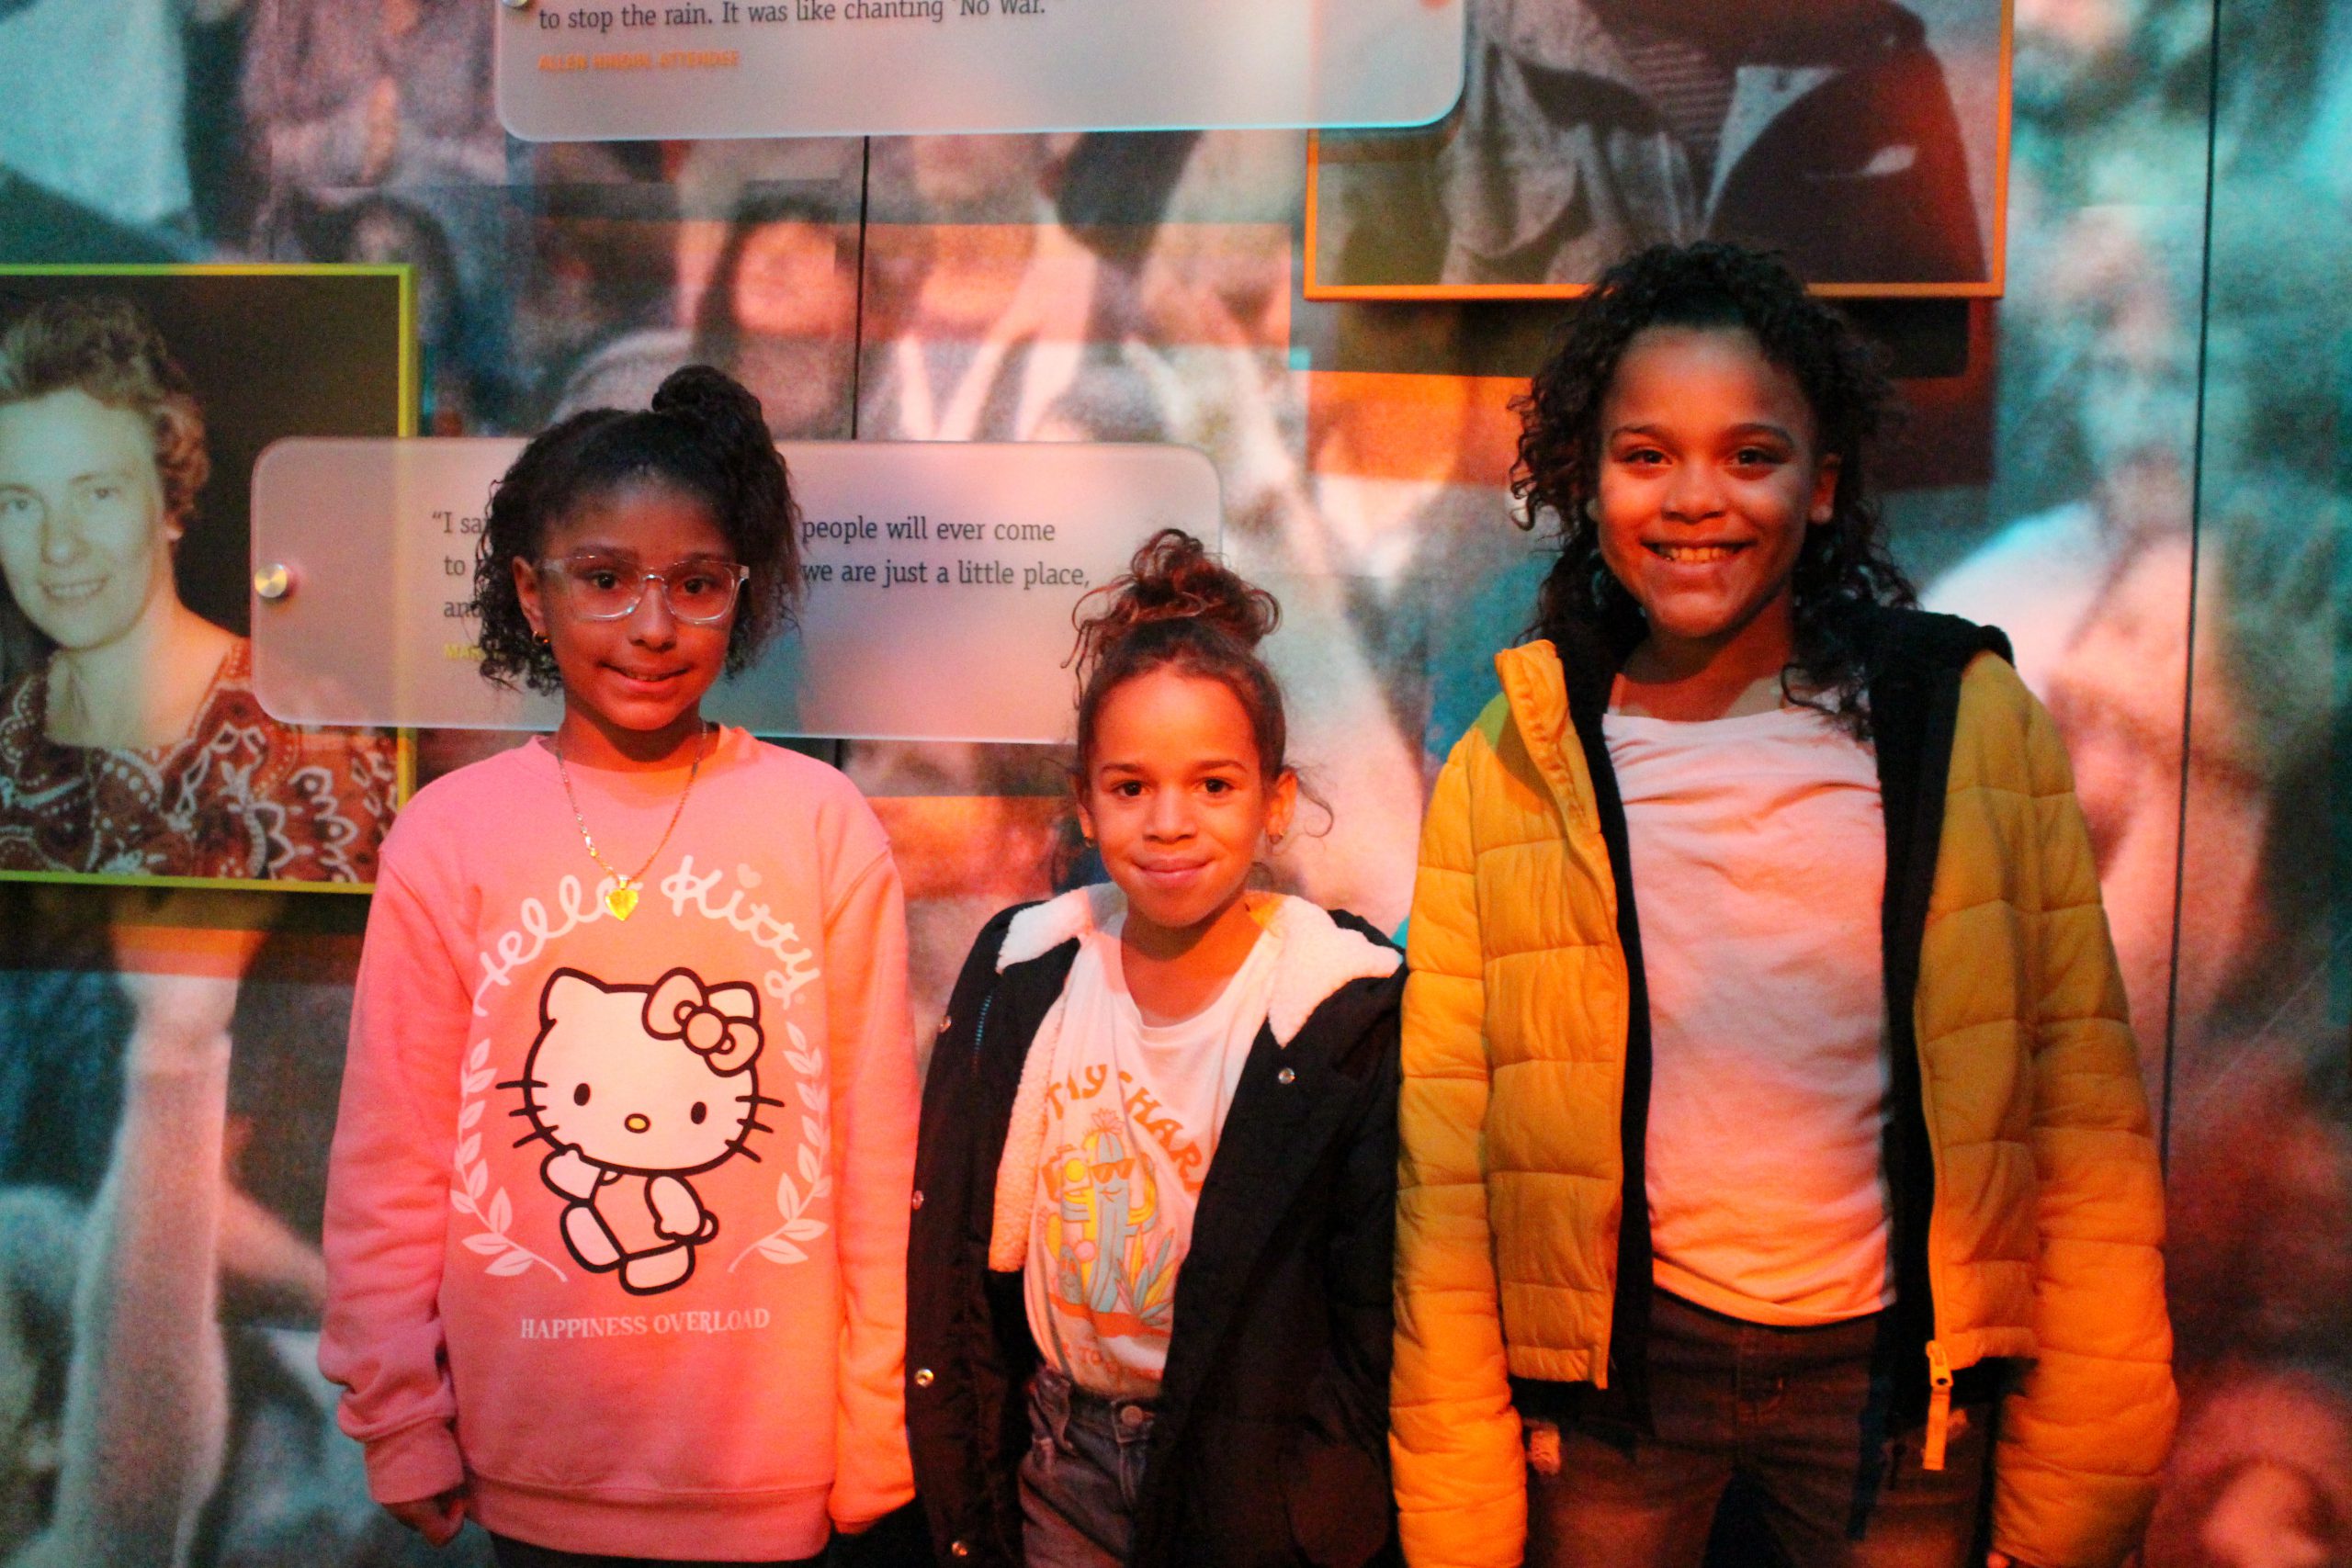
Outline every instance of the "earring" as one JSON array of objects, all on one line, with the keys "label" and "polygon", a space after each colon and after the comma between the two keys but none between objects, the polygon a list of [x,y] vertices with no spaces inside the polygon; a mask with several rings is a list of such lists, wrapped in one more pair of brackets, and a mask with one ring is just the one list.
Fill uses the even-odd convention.
[{"label": "earring", "polygon": [[1597,505],[1597,498],[1589,498],[1582,503],[1582,510],[1588,521],[1597,525],[1600,521]]},{"label": "earring", "polygon": [[550,646],[550,639],[548,635],[543,631],[535,634],[535,641],[541,646]]},{"label": "earring", "polygon": [[1269,832],[1266,840],[1269,852],[1278,851],[1287,836],[1287,829]]}]

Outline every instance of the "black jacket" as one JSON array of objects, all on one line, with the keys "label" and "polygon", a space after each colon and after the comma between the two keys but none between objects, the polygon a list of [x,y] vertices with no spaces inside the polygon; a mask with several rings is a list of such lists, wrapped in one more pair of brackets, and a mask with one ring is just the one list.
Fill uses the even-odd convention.
[{"label": "black jacket", "polygon": [[[1133,1563],[1228,1568],[1306,1563],[1356,1566],[1395,1549],[1386,1447],[1402,967],[1387,977],[1351,980],[1325,998],[1286,1046],[1261,1027],[1238,1084],[1198,1201],[1190,1251],[1179,1270],[1171,1337],[1136,1522]],[[1012,908],[982,931],[956,986],[925,1082],[910,1251],[907,1417],[917,1485],[942,1561],[1014,1567],[1023,1561],[1016,1467],[1030,1441],[1023,1389],[1039,1357],[1027,1325],[1020,1274],[988,1268],[995,1184],[1023,1062],[1039,1025],[1060,994],[1079,946],[1075,941],[997,970]],[[1378,942],[1385,940],[1351,915],[1332,919]]]}]

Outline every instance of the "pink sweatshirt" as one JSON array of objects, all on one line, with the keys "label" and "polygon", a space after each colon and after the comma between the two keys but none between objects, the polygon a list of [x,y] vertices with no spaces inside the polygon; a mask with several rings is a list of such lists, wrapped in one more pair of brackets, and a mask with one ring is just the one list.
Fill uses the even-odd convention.
[{"label": "pink sweatshirt", "polygon": [[[911,1497],[901,1389],[904,1268],[918,1091],[907,1001],[901,887],[881,828],[854,787],[828,766],[723,730],[628,919],[610,916],[548,748],[539,741],[465,768],[420,791],[387,838],[360,969],[325,1211],[330,1292],[320,1361],[345,1389],[340,1424],[365,1445],[372,1495],[404,1502],[467,1483],[475,1517],[491,1529],[563,1551],[719,1559],[786,1559],[821,1551],[831,1519],[861,1526]],[[627,773],[571,766],[580,809],[606,858],[629,870],[660,839],[686,775]]]}]

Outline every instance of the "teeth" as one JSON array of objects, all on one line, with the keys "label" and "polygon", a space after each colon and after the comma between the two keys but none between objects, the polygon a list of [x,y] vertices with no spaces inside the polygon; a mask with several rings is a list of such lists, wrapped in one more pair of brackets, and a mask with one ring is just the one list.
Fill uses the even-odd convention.
[{"label": "teeth", "polygon": [[1727,559],[1738,552],[1734,546],[1703,546],[1652,544],[1647,547],[1663,558],[1678,564],[1698,564]]}]

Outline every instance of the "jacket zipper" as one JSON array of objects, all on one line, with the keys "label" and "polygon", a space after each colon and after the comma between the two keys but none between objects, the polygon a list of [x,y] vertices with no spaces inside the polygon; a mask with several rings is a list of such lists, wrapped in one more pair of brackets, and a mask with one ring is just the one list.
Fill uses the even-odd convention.
[{"label": "jacket zipper", "polygon": [[[1940,1326],[1940,1312],[1935,1297],[1931,1267],[1929,1273],[1929,1337],[1924,1348],[1928,1365],[1929,1400],[1922,1449],[1922,1468],[1928,1472],[1941,1472],[1945,1467],[1954,1377],[1949,1350],[1936,1336]],[[1931,1169],[1935,1137],[1928,1103],[1928,1092],[1926,1062],[1920,1061],[1918,1115],[1921,1132],[1930,1151]]]},{"label": "jacket zipper", "polygon": [[1937,1340],[1930,1340],[1926,1347],[1930,1376],[1930,1398],[1922,1453],[1922,1468],[1928,1472],[1941,1472],[1945,1466],[1953,1381],[1953,1372],[1946,1348]]},{"label": "jacket zipper", "polygon": [[[1954,1377],[1949,1350],[1939,1337],[1941,1315],[1935,1293],[1931,1258],[1928,1273],[1928,1339],[1924,1348],[1929,1372],[1929,1402],[1921,1455],[1923,1471],[1934,1472],[1945,1470]],[[1938,1145],[1930,1106],[1929,1075],[1923,1053],[1914,1043],[1918,1055],[1917,1114],[1920,1132],[1928,1150],[1931,1178],[1939,1189],[1941,1173],[1934,1169],[1934,1152]],[[1924,1223],[1932,1227],[1932,1201]]]},{"label": "jacket zipper", "polygon": [[976,1077],[979,1066],[987,1020],[994,998],[995,987],[993,984],[984,995],[975,1023],[974,1040],[969,1057],[970,1069]]}]

